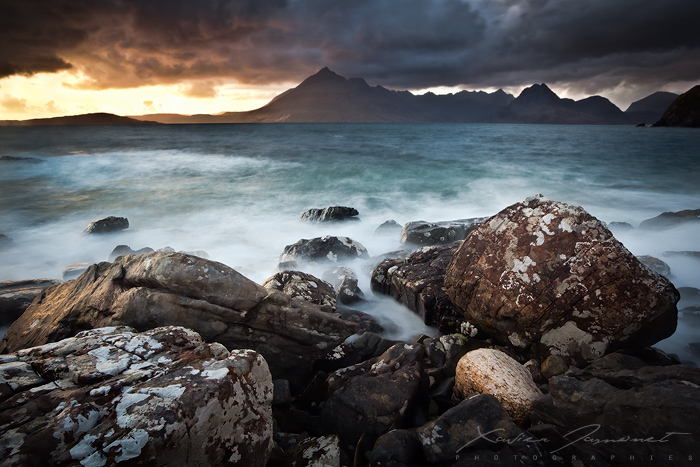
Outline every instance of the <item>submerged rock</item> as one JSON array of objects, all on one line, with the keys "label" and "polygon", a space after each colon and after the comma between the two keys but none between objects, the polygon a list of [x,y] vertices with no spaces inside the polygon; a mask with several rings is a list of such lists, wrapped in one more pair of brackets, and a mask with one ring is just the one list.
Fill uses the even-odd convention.
[{"label": "submerged rock", "polygon": [[117,245],[108,256],[108,261],[114,261],[117,257],[127,255],[139,255],[149,253],[155,251],[149,247],[145,247],[139,250],[135,250],[131,249],[128,245]]},{"label": "submerged rock", "polygon": [[52,342],[72,336],[82,329],[107,326],[126,325],[143,330],[166,325],[181,325],[196,330],[205,340],[219,342],[231,349],[246,348],[258,350],[266,359],[276,377],[299,374],[310,367],[314,359],[328,352],[358,330],[357,326],[322,311],[317,306],[275,290],[269,290],[255,283],[223,264],[179,253],[156,252],[138,256],[121,256],[112,263],[93,264],[78,279],[46,289],[40,300],[35,301],[9,329],[0,344],[0,351],[11,352],[23,348]]},{"label": "submerged rock", "polygon": [[623,232],[630,231],[634,230],[634,227],[630,224],[626,222],[613,221],[613,222],[608,223],[607,226],[611,231],[616,232]]},{"label": "submerged rock", "polygon": [[92,263],[80,262],[74,263],[69,263],[64,269],[62,273],[62,279],[65,281],[71,280],[76,278],[83,274]]},{"label": "submerged rock", "polygon": [[310,209],[301,214],[301,220],[314,223],[339,221],[350,220],[360,220],[356,217],[359,213],[355,208],[342,206],[332,206],[319,209]]},{"label": "submerged rock", "polygon": [[640,262],[656,273],[671,279],[671,269],[669,265],[665,262],[659,259],[652,256],[642,255],[637,257]]},{"label": "submerged rock", "polygon": [[335,287],[336,297],[337,302],[347,305],[364,301],[364,295],[359,287],[357,275],[349,268],[342,266],[328,270],[323,273],[323,279]]},{"label": "submerged rock", "polygon": [[313,263],[332,262],[351,261],[359,258],[364,259],[369,258],[366,248],[361,244],[347,237],[325,236],[312,239],[302,239],[291,245],[286,246],[279,260],[280,263],[293,262],[304,262]]},{"label": "submerged rock", "polygon": [[253,350],[237,350],[230,353],[220,344],[205,344],[197,333],[181,327],[162,327],[139,334],[127,327],[86,330],[72,338],[2,356],[0,366],[0,429],[3,433],[0,449],[3,465],[112,465],[127,461],[131,465],[183,465],[216,466],[220,465],[265,466],[272,448],[272,380],[265,360]]},{"label": "submerged rock", "polygon": [[391,296],[423,318],[424,324],[437,326],[440,331],[446,333],[459,331],[464,319],[463,313],[452,302],[445,292],[444,285],[444,277],[446,268],[461,242],[454,242],[450,244],[422,247],[404,259],[389,259],[382,262],[372,271],[371,289],[376,292]]},{"label": "submerged rock", "polygon": [[481,223],[488,218],[474,218],[449,221],[436,222],[416,221],[410,222],[404,225],[400,235],[400,239],[401,243],[408,243],[418,245],[431,245],[451,243],[460,240],[464,240],[469,234],[473,230]]},{"label": "submerged rock", "polygon": [[62,283],[62,281],[55,279],[31,279],[33,280],[5,281],[0,282],[0,325],[6,325],[12,323],[21,315],[37,296],[38,296],[48,287]]},{"label": "submerged rock", "polygon": [[445,288],[453,303],[461,308],[470,322],[489,335],[522,351],[528,351],[543,358],[551,354],[559,355],[569,362],[589,362],[619,348],[650,345],[673,334],[676,328],[678,292],[667,279],[651,272],[617,241],[602,223],[579,207],[551,201],[538,195],[508,207],[473,231],[455,254],[445,275]]},{"label": "submerged rock", "polygon": [[374,232],[374,236],[388,236],[400,234],[403,227],[394,220],[387,220],[376,228]]},{"label": "submerged rock", "polygon": [[109,217],[95,221],[89,224],[84,231],[85,234],[103,234],[121,231],[129,228],[129,222],[127,218],[121,217],[109,216]]}]

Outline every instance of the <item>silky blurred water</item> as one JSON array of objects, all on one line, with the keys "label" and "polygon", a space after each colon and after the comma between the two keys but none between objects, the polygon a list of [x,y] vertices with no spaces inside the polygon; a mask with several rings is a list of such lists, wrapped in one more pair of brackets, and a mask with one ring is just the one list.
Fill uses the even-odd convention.
[{"label": "silky blurred water", "polygon": [[[407,124],[262,124],[254,125],[185,125],[177,126],[0,128],[0,154],[21,160],[0,160],[0,232],[15,239],[11,248],[0,251],[0,281],[44,277],[60,278],[67,263],[105,261],[115,245],[206,251],[211,258],[233,267],[259,283],[274,273],[283,247],[300,239],[329,235],[346,235],[363,244],[374,256],[402,247],[396,237],[374,237],[373,232],[384,220],[393,219],[401,224],[414,220],[437,221],[491,215],[538,192],[553,200],[579,205],[603,221],[624,221],[635,225],[662,212],[700,208],[700,133],[696,130],[615,126]],[[662,256],[666,250],[700,250],[700,230],[696,224],[657,233],[636,230],[616,234],[634,254],[657,256],[671,265],[675,286],[700,288],[700,260]],[[360,211],[361,222],[323,225],[302,223],[298,217],[304,210],[331,205],[351,205]],[[128,217],[131,227],[123,233],[93,238],[81,234],[89,222],[111,215]],[[418,319],[400,318],[399,335],[426,332]],[[404,309],[384,300],[375,312],[404,316]],[[362,273],[361,288],[369,293],[368,273]],[[683,341],[700,341],[694,330]],[[681,352],[684,344],[670,350]]]}]

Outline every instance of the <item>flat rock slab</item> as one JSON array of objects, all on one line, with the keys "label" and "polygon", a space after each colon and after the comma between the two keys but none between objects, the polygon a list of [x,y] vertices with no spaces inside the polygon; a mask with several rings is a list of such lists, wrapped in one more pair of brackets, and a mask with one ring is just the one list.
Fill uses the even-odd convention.
[{"label": "flat rock slab", "polygon": [[193,331],[179,327],[162,327],[141,334],[128,327],[111,327],[85,331],[72,338],[2,356],[0,363],[0,457],[6,466],[45,465],[111,465],[128,461],[130,465],[181,465],[214,466],[220,465],[265,466],[272,448],[272,380],[265,360],[253,350],[238,350],[229,353],[221,344],[207,344]]}]

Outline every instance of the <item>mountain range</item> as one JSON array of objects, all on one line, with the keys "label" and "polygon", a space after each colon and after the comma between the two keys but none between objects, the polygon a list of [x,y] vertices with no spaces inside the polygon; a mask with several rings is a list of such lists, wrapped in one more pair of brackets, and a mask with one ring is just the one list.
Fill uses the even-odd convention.
[{"label": "mountain range", "polygon": [[594,96],[576,101],[559,97],[545,84],[535,84],[523,90],[517,98],[500,89],[491,93],[480,91],[462,91],[454,94],[438,95],[431,93],[415,95],[408,91],[389,90],[381,86],[371,86],[362,78],[344,78],[325,67],[295,87],[277,96],[261,108],[243,112],[227,112],[211,115],[152,114],[110,118],[103,114],[17,121],[0,121],[0,125],[43,125],[156,123],[176,124],[309,122],[401,122],[510,123],[585,124],[650,124],[659,120],[669,106],[679,96],[673,93],[658,92],[633,103],[624,112],[603,96]]}]

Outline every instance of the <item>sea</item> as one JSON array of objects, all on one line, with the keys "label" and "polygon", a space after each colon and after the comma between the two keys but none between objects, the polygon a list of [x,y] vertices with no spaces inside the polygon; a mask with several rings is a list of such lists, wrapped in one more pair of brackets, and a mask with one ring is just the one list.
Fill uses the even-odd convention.
[{"label": "sea", "polygon": [[[639,223],[667,211],[700,209],[700,130],[620,126],[475,124],[239,124],[66,127],[0,127],[0,232],[14,239],[10,246],[0,250],[0,281],[60,277],[68,263],[106,261],[116,245],[205,252],[210,259],[229,265],[259,284],[275,273],[283,248],[301,239],[330,235],[347,236],[365,246],[372,257],[405,247],[397,235],[377,236],[374,231],[382,222],[439,221],[488,216],[539,192],[549,199],[579,205],[604,222],[627,222],[636,228],[614,233],[633,254],[655,256],[669,264],[675,286],[700,289],[700,259],[663,254],[668,251],[700,251],[700,222],[656,233],[638,229]],[[372,296],[369,285],[370,269],[360,263],[351,265],[360,278],[360,287],[371,301],[360,309],[374,315],[387,330],[387,337],[407,339],[422,333],[436,334],[413,313],[386,297]],[[700,362],[685,346],[700,341],[700,316],[681,320],[676,334],[656,346],[689,361]],[[339,205],[357,208],[360,221],[329,224],[302,223],[299,216],[307,209]],[[109,216],[127,217],[131,228],[118,234],[87,236],[82,233],[90,222]],[[679,308],[700,305],[689,288],[679,304]],[[325,265],[307,271],[321,276]]]}]

